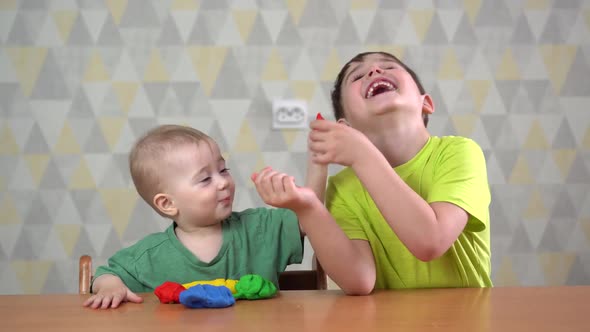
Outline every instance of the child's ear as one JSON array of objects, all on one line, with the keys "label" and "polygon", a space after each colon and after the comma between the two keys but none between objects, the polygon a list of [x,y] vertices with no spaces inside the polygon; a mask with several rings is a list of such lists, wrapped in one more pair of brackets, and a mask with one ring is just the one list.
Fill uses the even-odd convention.
[{"label": "child's ear", "polygon": [[350,127],[350,125],[348,121],[344,118],[341,118],[337,120],[338,123],[346,125]]},{"label": "child's ear", "polygon": [[423,102],[422,113],[430,114],[434,113],[435,107],[434,103],[430,95],[426,94],[424,95],[423,96]]},{"label": "child's ear", "polygon": [[171,217],[175,216],[178,212],[178,210],[170,196],[166,194],[162,193],[159,193],[154,196],[153,201],[154,206],[158,209],[161,213]]}]

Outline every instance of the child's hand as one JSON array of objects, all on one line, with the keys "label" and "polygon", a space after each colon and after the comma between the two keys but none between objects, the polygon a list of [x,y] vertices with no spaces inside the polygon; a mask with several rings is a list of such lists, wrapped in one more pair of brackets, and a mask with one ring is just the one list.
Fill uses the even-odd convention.
[{"label": "child's hand", "polygon": [[118,285],[113,287],[104,287],[100,289],[98,293],[93,295],[83,303],[83,305],[95,309],[99,308],[103,309],[112,308],[117,308],[120,304],[124,302],[129,302],[140,303],[144,300],[134,293],[125,286]]},{"label": "child's hand", "polygon": [[261,172],[252,174],[251,178],[254,183],[259,194],[265,203],[278,208],[287,208],[293,210],[304,208],[309,205],[315,200],[317,200],[317,196],[311,189],[303,187],[299,187],[295,185],[293,177],[283,173],[276,172],[271,167],[266,167]]},{"label": "child's hand", "polygon": [[349,126],[337,122],[329,121],[316,120],[311,122],[310,126],[311,130],[308,139],[308,144],[311,155],[311,158],[314,163],[325,164],[333,163],[345,166],[351,166],[359,157],[359,152],[367,151],[372,144],[366,136],[359,131]]}]

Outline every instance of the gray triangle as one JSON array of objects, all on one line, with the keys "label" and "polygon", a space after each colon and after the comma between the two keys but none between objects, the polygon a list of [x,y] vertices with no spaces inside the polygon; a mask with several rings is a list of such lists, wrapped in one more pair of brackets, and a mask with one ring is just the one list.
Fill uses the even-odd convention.
[{"label": "gray triangle", "polygon": [[16,209],[17,209],[19,217],[24,220],[29,213],[33,203],[34,197],[38,195],[38,191],[36,188],[31,190],[16,190],[12,192],[13,201]]},{"label": "gray triangle", "polygon": [[509,179],[511,175],[519,155],[519,152],[516,150],[500,150],[498,149],[494,152],[499,165],[505,177],[505,179]]},{"label": "gray triangle", "polygon": [[501,97],[503,102],[506,109],[510,109],[515,96],[519,92],[520,81],[504,80],[496,80],[495,82],[498,92]]},{"label": "gray triangle", "polygon": [[185,114],[190,115],[191,113],[196,111],[200,113],[200,109],[193,110],[191,106],[197,96],[197,94],[201,87],[199,82],[171,82],[170,87],[176,95],[179,102],[182,107]]},{"label": "gray triangle", "polygon": [[576,140],[572,133],[572,130],[567,120],[563,119],[554,139],[552,143],[552,148],[564,149],[571,148],[575,149],[577,146]]},{"label": "gray triangle", "polygon": [[54,161],[51,159],[48,164],[46,168],[40,183],[40,189],[59,189],[68,188],[58,169]]},{"label": "gray triangle", "polygon": [[120,239],[116,232],[113,229],[106,238],[104,246],[101,252],[99,253],[101,257],[110,257],[113,255],[122,248],[123,248],[123,244]]},{"label": "gray triangle", "polygon": [[129,155],[127,154],[113,154],[113,160],[114,166],[115,164],[118,169],[118,170],[125,180],[126,182],[124,186],[125,187],[132,187],[133,183],[131,177],[129,167]]},{"label": "gray triangle", "polygon": [[260,150],[265,152],[270,151],[278,151],[276,152],[284,151],[288,151],[288,148],[281,131],[269,130],[268,134],[264,140],[260,145]]},{"label": "gray triangle", "polygon": [[[569,198],[578,214],[579,215],[583,215],[583,211],[585,206],[585,201],[590,191],[590,187],[582,181],[579,181],[575,184],[568,184],[566,185]],[[588,179],[588,177],[585,178]]]},{"label": "gray triangle", "polygon": [[111,16],[112,15],[107,15],[104,24],[97,40],[97,46],[122,46],[123,42],[120,33]]},{"label": "gray triangle", "polygon": [[184,110],[182,106],[179,102],[174,92],[168,89],[163,101],[156,113],[160,117],[168,118],[181,117],[185,115]]},{"label": "gray triangle", "polygon": [[265,46],[272,45],[273,43],[271,36],[261,15],[257,15],[248,39],[247,44],[250,46]]},{"label": "gray triangle", "polygon": [[[378,1],[378,8],[389,9],[403,9],[407,8],[409,0],[398,0],[394,1],[386,0],[382,0]],[[443,3],[445,1],[436,1],[435,4]]]},{"label": "gray triangle", "polygon": [[79,88],[77,92],[73,98],[73,101],[71,105],[70,110],[67,115],[68,118],[72,118],[93,119],[94,117],[94,113],[91,106],[85,91],[83,88]]},{"label": "gray triangle", "polygon": [[34,45],[34,41],[28,28],[27,27],[26,21],[22,13],[18,13],[15,18],[13,22],[11,30],[6,41],[6,45]]},{"label": "gray triangle", "polygon": [[557,238],[555,230],[553,224],[549,223],[546,226],[545,231],[537,249],[538,251],[545,252],[558,252],[563,250],[563,246]]},{"label": "gray triangle", "polygon": [[432,98],[434,102],[435,106],[436,114],[448,116],[449,112],[445,102],[438,84],[435,84],[432,88],[428,89],[428,93]]},{"label": "gray triangle", "polygon": [[[46,279],[40,291],[44,294],[63,294],[68,292],[65,282],[62,278],[61,272],[56,266],[55,262],[53,262],[50,269]],[[73,276],[76,272],[71,271]],[[73,284],[76,280],[71,280]]]},{"label": "gray triangle", "polygon": [[209,102],[209,97],[205,95],[205,93],[200,85],[199,88],[195,90],[195,96],[191,103],[189,107],[189,111],[194,115],[196,114],[200,116],[213,116],[212,108]]},{"label": "gray triangle", "polygon": [[[531,97],[530,99],[522,88],[517,91],[516,96],[513,97],[512,105],[509,105],[507,109],[509,113],[532,114],[538,111],[531,102]],[[538,102],[540,101],[535,101]]]},{"label": "gray triangle", "polygon": [[157,124],[156,118],[129,118],[128,123],[134,135],[139,138],[140,137],[146,134],[150,129],[154,128]]},{"label": "gray triangle", "polygon": [[[306,51],[304,47],[292,46],[286,46],[278,48],[279,54],[287,73],[291,73],[294,69],[301,56],[302,52]],[[259,83],[259,79],[252,83],[255,85]]]},{"label": "gray triangle", "polygon": [[551,92],[552,90],[551,86],[548,80],[522,80],[521,83],[528,96],[528,98],[534,107],[535,109],[539,109],[542,101],[544,96]]},{"label": "gray triangle", "polygon": [[32,202],[31,206],[24,220],[24,224],[27,225],[50,224],[52,221],[49,215],[51,215],[43,203],[39,194],[29,198],[33,201]]},{"label": "gray triangle", "polygon": [[561,96],[566,96],[570,97],[574,96],[579,97],[586,97],[590,95],[590,84],[588,84],[587,80],[590,75],[590,68],[587,61],[583,58],[582,51],[578,50],[573,63],[568,74],[563,86],[561,90]]},{"label": "gray triangle", "polygon": [[303,43],[302,39],[295,24],[293,23],[291,15],[287,15],[284,22],[280,32],[277,37],[276,45],[283,46],[301,46]]},{"label": "gray triangle", "polygon": [[[79,236],[78,240],[74,246],[72,252],[72,256],[76,257],[80,257],[82,255],[90,255],[93,259],[93,260],[97,258],[98,254],[94,249],[92,245],[92,241],[89,239],[92,235],[88,233],[86,229],[82,228]],[[93,269],[96,269],[97,266],[93,266]]]},{"label": "gray triangle", "polygon": [[9,178],[13,176],[13,172],[15,171],[17,163],[18,163],[18,157],[14,156],[6,155],[0,155],[0,174],[2,174],[7,178]]},{"label": "gray triangle", "polygon": [[272,120],[270,116],[270,111],[268,111],[272,109],[272,103],[268,99],[264,91],[261,86],[258,86],[258,89],[249,107],[248,112],[246,116],[248,118],[254,118],[263,120],[265,119],[268,121],[264,123],[269,125],[264,128],[271,128]]},{"label": "gray triangle", "polygon": [[122,241],[125,242],[137,240],[137,239],[152,233],[161,232],[158,223],[162,218],[147,204],[142,200],[138,200],[138,204],[134,208],[127,226],[122,236]]},{"label": "gray triangle", "polygon": [[169,15],[165,22],[163,23],[159,37],[155,45],[162,46],[176,46],[184,44],[182,38],[180,34],[177,26],[173,17]]},{"label": "gray triangle", "polygon": [[492,220],[493,224],[491,227],[491,232],[492,238],[496,238],[496,236],[503,237],[512,238],[512,229],[509,217],[505,214],[503,210],[499,204],[497,204],[495,199],[493,199],[494,193],[492,189],[492,202],[490,208],[490,220]]},{"label": "gray triangle", "polygon": [[42,30],[44,25],[47,20],[47,11],[25,11],[23,16],[25,20],[27,29],[30,37],[34,40],[38,40],[39,35],[41,30]]},{"label": "gray triangle", "polygon": [[68,46],[89,46],[94,44],[92,37],[89,32],[82,15],[78,15],[74,24],[72,28],[67,42]]},{"label": "gray triangle", "polygon": [[97,194],[95,190],[83,189],[79,190],[75,189],[70,192],[72,200],[75,206],[78,211],[78,214],[82,217],[82,221],[86,224],[86,217],[89,213],[90,207],[94,198]]},{"label": "gray triangle", "polygon": [[86,153],[107,153],[111,151],[106,141],[102,132],[97,123],[96,123],[91,127],[90,135],[87,140],[83,145],[83,150]]},{"label": "gray triangle", "polygon": [[505,122],[504,126],[503,126],[499,132],[494,135],[498,136],[496,140],[495,147],[503,149],[515,149],[520,148],[520,144],[518,138],[515,134],[513,126],[510,122]]},{"label": "gray triangle", "polygon": [[566,179],[566,183],[570,184],[583,183],[588,184],[588,179],[590,179],[590,173],[582,157],[578,153],[570,169]]},{"label": "gray triangle", "polygon": [[336,40],[334,41],[334,45],[357,45],[361,43],[359,36],[351,17],[347,15],[344,21],[340,24],[340,28]]},{"label": "gray triangle", "polygon": [[8,259],[8,255],[4,252],[3,248],[0,245],[0,261],[6,261]]},{"label": "gray triangle", "polygon": [[481,27],[503,27],[512,25],[512,20],[509,9],[508,9],[503,1],[489,0],[483,0],[474,25]]},{"label": "gray triangle", "polygon": [[32,93],[32,98],[39,99],[67,99],[71,98],[71,93],[66,85],[59,67],[52,52],[50,51],[47,56],[39,75]]},{"label": "gray triangle", "polygon": [[543,181],[540,175],[542,168],[541,166],[545,163],[548,156],[547,152],[543,150],[526,150],[522,151],[527,163],[531,166],[529,169],[531,173],[532,177],[538,181]]},{"label": "gray triangle", "polygon": [[206,22],[207,18],[204,11],[199,11],[191,32],[188,39],[188,43],[192,44],[203,45],[215,45],[215,37],[208,29]]},{"label": "gray triangle", "polygon": [[153,109],[157,111],[161,106],[167,92],[169,88],[169,83],[165,82],[144,82],[143,86],[147,97]]},{"label": "gray triangle", "polygon": [[495,144],[498,139],[498,134],[507,121],[505,115],[488,115],[485,114],[481,115],[482,121],[481,121],[487,135],[491,143],[495,145]]},{"label": "gray triangle", "polygon": [[509,249],[511,253],[529,253],[533,252],[533,248],[529,238],[525,230],[522,225],[518,225],[515,230],[513,234],[512,241],[510,245]]},{"label": "gray triangle", "polygon": [[[387,13],[379,12],[375,15],[373,19],[369,28],[365,43],[370,44],[392,44],[395,36],[394,37],[395,29],[391,29],[391,22],[401,22],[403,18],[404,13],[400,11],[388,11]],[[354,26],[351,19],[351,29],[355,30]]]},{"label": "gray triangle", "polygon": [[92,224],[112,224],[112,220],[105,207],[102,198],[98,192],[93,195],[86,215],[82,215],[85,223]]},{"label": "gray triangle", "polygon": [[119,170],[120,169],[118,165],[114,163],[111,158],[111,161],[106,168],[103,178],[98,180],[97,186],[100,188],[125,188],[127,184],[126,180]]},{"label": "gray triangle", "polygon": [[24,147],[24,152],[28,154],[31,153],[50,153],[50,149],[46,142],[46,141],[40,129],[39,125],[36,122],[31,129],[30,134],[26,143]]},{"label": "gray triangle", "polygon": [[214,1],[204,1],[200,2],[200,10],[221,10],[228,9],[229,7],[227,0],[218,0]]},{"label": "gray triangle", "polygon": [[535,37],[531,29],[527,19],[525,15],[521,14],[518,18],[514,28],[512,37],[511,39],[511,43],[516,44],[534,44],[537,42]]},{"label": "gray triangle", "polygon": [[12,259],[15,260],[36,260],[43,254],[43,250],[47,240],[47,236],[51,230],[52,225],[26,225],[21,231],[13,250]]},{"label": "gray triangle", "polygon": [[97,113],[102,117],[108,116],[113,117],[126,117],[127,115],[123,110],[120,104],[119,99],[114,89],[111,86],[106,93],[100,106]]},{"label": "gray triangle", "polygon": [[216,121],[215,121],[211,128],[209,133],[207,133],[218,145],[220,149],[222,152],[226,151],[230,151],[230,148],[223,135],[223,132],[219,126],[218,122]]},{"label": "gray triangle", "polygon": [[19,9],[32,10],[47,10],[48,8],[48,3],[44,1],[30,0],[22,0],[20,1],[19,2]]},{"label": "gray triangle", "polygon": [[551,217],[553,222],[553,219],[567,218],[577,218],[577,214],[574,206],[569,196],[565,193],[563,188],[562,188],[559,195],[557,196],[556,201],[551,210]]},{"label": "gray triangle", "polygon": [[554,1],[553,4],[553,8],[568,9],[576,9],[580,8],[581,2],[581,0],[561,0],[559,1]]},{"label": "gray triangle", "polygon": [[160,23],[157,15],[150,1],[138,0],[128,0],[126,9],[121,19],[119,26],[122,28],[152,28],[159,27]]},{"label": "gray triangle", "polygon": [[245,99],[250,98],[247,87],[244,82],[239,66],[233,54],[229,53],[226,57],[225,61],[219,73],[214,87],[211,94],[211,98],[224,99]]},{"label": "gray triangle", "polygon": [[438,14],[435,14],[432,19],[432,21],[428,31],[427,32],[423,43],[426,45],[444,45],[448,44],[448,38],[445,33],[442,23]]},{"label": "gray triangle", "polygon": [[13,107],[16,98],[22,99],[20,87],[18,83],[12,83],[0,82],[0,110],[4,111],[0,114],[8,114]]},{"label": "gray triangle", "polygon": [[553,10],[549,12],[549,16],[545,24],[545,26],[539,40],[542,43],[565,43],[568,39],[570,32],[577,17],[578,13],[577,11],[567,10]]},{"label": "gray triangle", "polygon": [[299,22],[299,28],[331,28],[338,25],[338,23],[333,9],[330,4],[326,1],[308,1],[305,7]]},{"label": "gray triangle", "polygon": [[474,45],[478,43],[478,39],[468,18],[467,15],[464,14],[461,19],[459,24],[452,39],[453,44],[466,45]]},{"label": "gray triangle", "polygon": [[71,179],[79,164],[81,159],[81,155],[61,155],[57,156],[53,156],[52,161],[54,161],[56,165],[56,168],[60,175],[60,178],[68,182],[68,179]]},{"label": "gray triangle", "polygon": [[584,265],[580,257],[583,253],[578,253],[578,254],[568,274],[568,279],[567,277],[566,285],[570,286],[581,285],[586,285],[590,284],[590,269],[587,267],[590,267],[590,264]]}]

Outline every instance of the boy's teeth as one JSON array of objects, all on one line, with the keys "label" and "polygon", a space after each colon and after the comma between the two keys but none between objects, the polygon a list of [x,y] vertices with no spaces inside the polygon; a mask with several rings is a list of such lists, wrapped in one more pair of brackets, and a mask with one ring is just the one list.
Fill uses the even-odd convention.
[{"label": "boy's teeth", "polygon": [[366,98],[371,98],[373,95],[375,88],[382,86],[384,86],[388,88],[388,92],[389,91],[395,90],[395,87],[390,83],[386,81],[381,81],[372,85],[368,90]]}]

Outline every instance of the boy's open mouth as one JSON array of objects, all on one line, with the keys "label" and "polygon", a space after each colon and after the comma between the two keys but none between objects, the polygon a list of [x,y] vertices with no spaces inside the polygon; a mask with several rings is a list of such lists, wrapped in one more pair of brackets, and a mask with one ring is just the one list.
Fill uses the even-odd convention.
[{"label": "boy's open mouth", "polygon": [[397,86],[391,81],[384,78],[379,78],[371,83],[368,88],[365,94],[365,98],[368,99],[385,92],[393,91],[397,90]]}]

